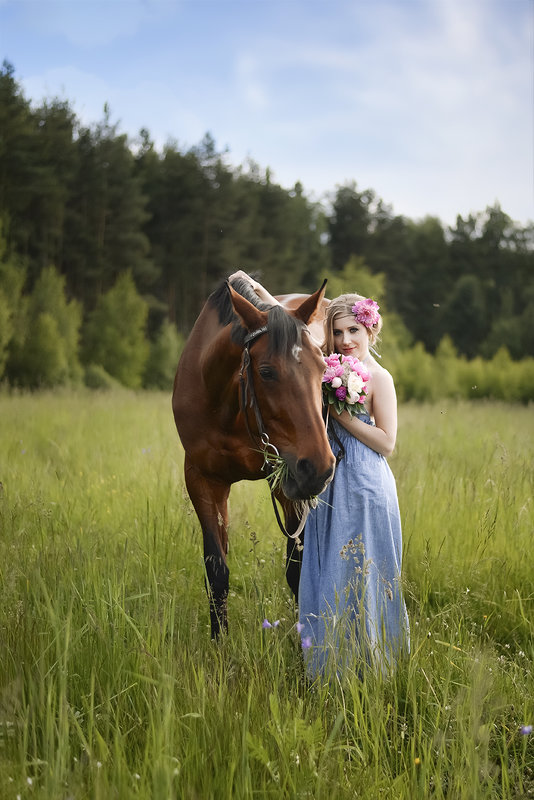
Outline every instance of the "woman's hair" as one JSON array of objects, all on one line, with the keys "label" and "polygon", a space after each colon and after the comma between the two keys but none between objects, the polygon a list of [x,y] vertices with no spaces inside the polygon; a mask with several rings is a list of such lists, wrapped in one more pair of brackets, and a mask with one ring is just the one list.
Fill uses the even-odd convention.
[{"label": "woman's hair", "polygon": [[[326,309],[324,324],[325,336],[325,340],[323,346],[323,351],[327,354],[335,352],[333,331],[334,327],[334,319],[339,316],[355,316],[351,308],[356,302],[367,299],[358,294],[344,294],[332,300]],[[369,342],[372,346],[377,342],[382,326],[382,318],[380,315],[378,321],[370,327],[366,328],[369,336]],[[360,325],[363,324],[355,320],[356,324]]]}]

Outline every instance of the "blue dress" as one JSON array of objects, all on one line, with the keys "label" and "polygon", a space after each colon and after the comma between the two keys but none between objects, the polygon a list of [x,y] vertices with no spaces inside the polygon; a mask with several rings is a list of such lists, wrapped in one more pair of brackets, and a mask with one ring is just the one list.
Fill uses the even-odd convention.
[{"label": "blue dress", "polygon": [[[386,670],[392,667],[401,653],[409,650],[409,623],[400,583],[402,548],[401,524],[395,480],[385,457],[363,444],[330,417],[329,440],[335,456],[340,448],[331,431],[336,434],[346,452],[337,465],[334,479],[320,496],[317,507],[311,510],[305,527],[303,559],[299,590],[299,616],[308,676],[313,678],[328,673],[342,673],[346,668],[358,671],[363,660]],[[363,416],[363,420],[371,425],[370,417]]]}]

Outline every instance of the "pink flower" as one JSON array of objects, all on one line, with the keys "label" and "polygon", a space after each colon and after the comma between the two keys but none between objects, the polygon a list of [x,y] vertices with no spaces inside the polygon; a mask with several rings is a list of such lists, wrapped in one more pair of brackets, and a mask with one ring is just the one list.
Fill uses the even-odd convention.
[{"label": "pink flower", "polygon": [[335,368],[331,367],[327,367],[323,375],[322,381],[331,383],[334,378],[337,377]]},{"label": "pink flower", "polygon": [[368,297],[367,299],[356,302],[352,307],[352,311],[354,314],[357,321],[369,328],[376,324],[380,320],[379,308],[378,304]]},{"label": "pink flower", "polygon": [[340,357],[338,353],[333,353],[328,356],[324,356],[324,360],[327,366],[331,367],[335,367],[339,366],[340,361]]}]

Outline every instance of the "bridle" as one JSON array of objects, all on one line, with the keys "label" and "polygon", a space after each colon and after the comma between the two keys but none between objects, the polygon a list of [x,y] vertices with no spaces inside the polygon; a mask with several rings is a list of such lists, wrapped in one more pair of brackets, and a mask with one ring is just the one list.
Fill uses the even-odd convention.
[{"label": "bridle", "polygon": [[268,330],[267,326],[263,326],[251,332],[245,336],[243,344],[243,353],[239,375],[240,397],[240,409],[244,416],[247,430],[252,440],[254,440],[254,434],[251,429],[248,418],[247,406],[253,409],[257,426],[262,450],[265,453],[269,447],[277,457],[279,453],[275,445],[271,444],[265,428],[259,407],[257,401],[253,383],[252,366],[250,355],[250,345]]},{"label": "bridle", "polygon": [[[250,345],[269,330],[266,325],[246,334],[243,344],[243,352],[239,374],[239,389],[240,409],[243,414],[247,430],[252,440],[256,438],[250,426],[248,418],[248,408],[253,408],[260,442],[260,448],[264,458],[262,469],[266,474],[267,479],[273,467],[269,461],[269,454],[279,457],[279,452],[276,446],[271,441],[265,428],[255,393],[254,386],[250,353]],[[286,537],[298,540],[304,528],[309,510],[309,505],[305,510],[295,533],[291,534],[287,531],[280,515],[274,494],[271,488],[271,498],[277,522],[282,532]]]}]

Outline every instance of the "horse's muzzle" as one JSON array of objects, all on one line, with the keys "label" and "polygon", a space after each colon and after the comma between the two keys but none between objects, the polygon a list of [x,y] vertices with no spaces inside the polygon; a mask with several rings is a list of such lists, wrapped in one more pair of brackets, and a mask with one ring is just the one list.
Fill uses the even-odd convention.
[{"label": "horse's muzzle", "polygon": [[322,493],[334,475],[335,464],[332,459],[332,465],[324,472],[319,475],[314,464],[310,459],[302,458],[292,464],[290,459],[286,459],[290,469],[290,474],[282,486],[284,493],[289,500],[306,500],[316,496]]}]

